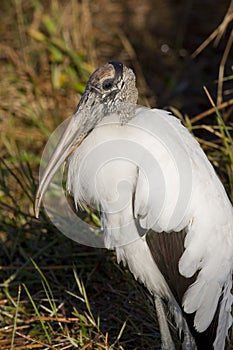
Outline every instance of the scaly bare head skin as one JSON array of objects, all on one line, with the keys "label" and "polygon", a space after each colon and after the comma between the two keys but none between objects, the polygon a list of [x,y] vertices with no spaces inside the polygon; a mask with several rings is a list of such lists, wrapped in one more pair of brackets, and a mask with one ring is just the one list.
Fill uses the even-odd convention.
[{"label": "scaly bare head skin", "polygon": [[132,70],[126,67],[121,63],[116,61],[112,61],[100,67],[91,75],[86,87],[85,91],[66,129],[61,137],[41,178],[36,196],[35,205],[35,214],[38,218],[42,199],[54,175],[60,166],[81,143],[98,122],[111,113],[117,113],[122,123],[125,123],[133,117],[136,106],[138,95],[135,76]]},{"label": "scaly bare head skin", "polygon": [[118,62],[112,61],[98,68],[91,76],[87,84],[86,90],[89,92],[94,90],[105,99],[108,96],[112,98],[113,97],[112,93],[114,93],[119,101],[124,102],[132,103],[136,104],[138,95],[137,90],[135,84],[135,76],[132,70],[124,66],[122,63]]}]

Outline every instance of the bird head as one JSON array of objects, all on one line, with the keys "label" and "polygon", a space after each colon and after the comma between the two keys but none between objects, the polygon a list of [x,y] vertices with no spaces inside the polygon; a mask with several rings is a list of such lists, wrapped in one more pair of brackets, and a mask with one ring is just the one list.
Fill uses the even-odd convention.
[{"label": "bird head", "polygon": [[135,84],[135,76],[132,70],[123,65],[121,62],[112,61],[98,68],[90,77],[87,83],[85,91],[75,112],[76,113],[84,110],[89,112],[90,111],[93,116],[101,118],[110,113],[118,113],[126,120],[131,117],[132,112],[130,107],[135,107],[137,102],[138,94]]},{"label": "bird head", "polygon": [[113,61],[98,68],[90,77],[87,83],[85,91],[76,109],[58,143],[44,171],[40,181],[36,196],[35,205],[35,214],[38,218],[42,199],[53,177],[58,169],[63,163],[83,141],[101,120],[112,113],[119,115],[120,123],[125,123],[134,116],[138,95],[137,89],[135,83],[135,76],[132,70],[128,68],[119,62]]}]

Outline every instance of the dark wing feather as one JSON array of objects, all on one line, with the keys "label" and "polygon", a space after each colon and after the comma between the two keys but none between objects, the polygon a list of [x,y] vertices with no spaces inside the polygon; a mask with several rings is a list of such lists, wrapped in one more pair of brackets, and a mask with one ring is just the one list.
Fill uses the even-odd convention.
[{"label": "dark wing feather", "polygon": [[[184,251],[184,241],[186,234],[185,230],[178,232],[173,232],[167,233],[165,232],[157,233],[151,230],[146,235],[146,240],[154,260],[164,277],[179,305],[182,306],[182,299],[185,292],[189,286],[196,280],[197,274],[196,274],[190,278],[186,278],[179,273],[178,266],[178,262]],[[195,330],[193,326],[194,314],[189,314],[183,313],[196,342],[198,350],[213,350],[213,343],[216,336],[216,331],[218,323],[219,309],[220,300],[213,320],[211,324],[205,332],[199,333]]]}]

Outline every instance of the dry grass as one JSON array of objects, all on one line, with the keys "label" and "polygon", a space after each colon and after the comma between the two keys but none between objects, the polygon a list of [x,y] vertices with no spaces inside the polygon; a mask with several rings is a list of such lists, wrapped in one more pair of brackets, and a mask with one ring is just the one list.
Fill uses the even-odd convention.
[{"label": "dry grass", "polygon": [[[118,28],[119,20],[122,13],[118,4],[114,2],[107,8],[101,19],[114,13],[113,25],[119,30],[114,33],[114,40],[110,42],[108,30],[99,29],[100,16],[96,17],[98,1],[95,6],[89,1],[51,2],[15,0],[11,2],[5,1],[1,2],[5,15],[1,20],[0,67],[1,80],[0,107],[1,158],[0,167],[0,242],[1,246],[0,261],[1,278],[0,283],[0,349],[151,349],[160,347],[159,334],[154,312],[143,288],[136,283],[128,272],[117,265],[113,254],[81,246],[69,240],[55,229],[43,214],[40,222],[34,218],[33,201],[38,179],[38,170],[42,149],[50,133],[58,124],[72,113],[84,89],[88,76],[98,64],[119,52],[118,58],[134,66],[138,77],[142,103],[147,103],[155,100],[145,80],[139,58],[132,43],[123,30]],[[233,199],[233,168],[232,117],[233,113],[232,98],[225,99],[232,95],[232,90],[225,94],[226,88],[222,84],[221,93],[222,99],[217,112],[215,105],[211,106],[207,97],[201,97],[210,104],[208,109],[190,117],[173,110],[198,138],[220,175],[229,194]],[[221,84],[227,79],[232,82],[232,74],[221,78]],[[129,8],[133,2],[129,1]]]}]

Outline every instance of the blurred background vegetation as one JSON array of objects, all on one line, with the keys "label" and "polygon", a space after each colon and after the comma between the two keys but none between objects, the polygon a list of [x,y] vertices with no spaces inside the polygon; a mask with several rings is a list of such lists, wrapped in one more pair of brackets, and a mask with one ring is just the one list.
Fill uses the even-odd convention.
[{"label": "blurred background vegetation", "polygon": [[0,135],[0,246],[0,349],[159,349],[160,345],[158,328],[153,310],[143,288],[134,281],[129,272],[117,265],[113,253],[81,246],[69,240],[55,229],[43,214],[40,221],[34,219],[33,202],[38,179],[38,169],[43,148],[51,132],[74,111],[90,74],[97,66],[115,58],[132,67],[136,74],[140,97],[139,103],[161,108],[170,108],[196,136],[215,167],[231,199],[233,198],[233,145],[232,140],[233,110],[233,78],[232,41],[233,3],[228,0],[217,1],[207,0],[145,0],[140,2],[135,0],[73,0],[69,1],[55,0],[2,0],[0,4],[1,15],[0,28]]}]

